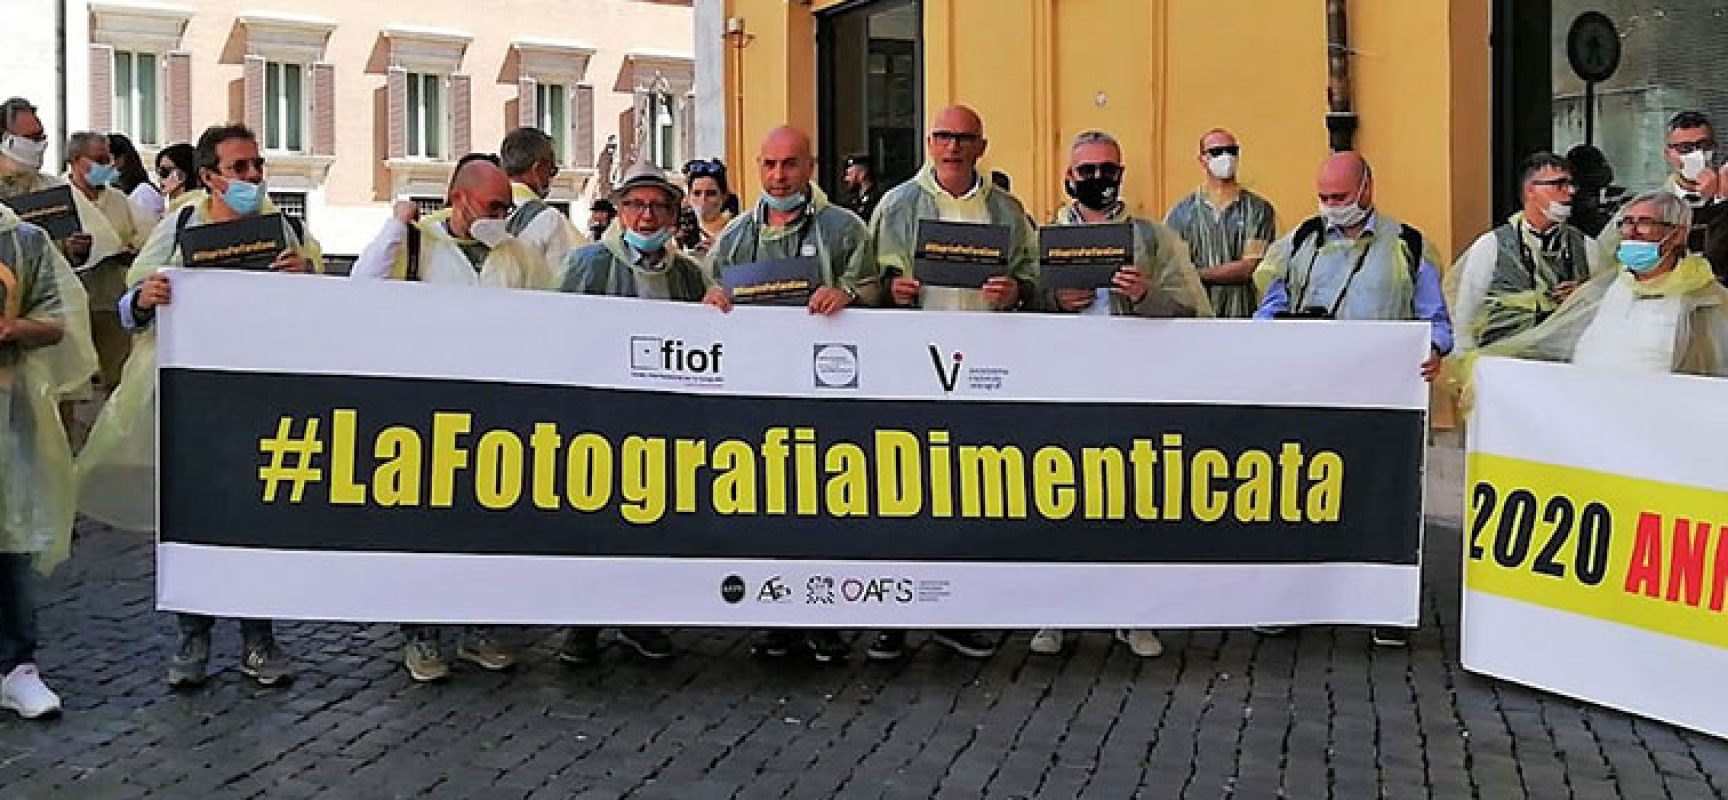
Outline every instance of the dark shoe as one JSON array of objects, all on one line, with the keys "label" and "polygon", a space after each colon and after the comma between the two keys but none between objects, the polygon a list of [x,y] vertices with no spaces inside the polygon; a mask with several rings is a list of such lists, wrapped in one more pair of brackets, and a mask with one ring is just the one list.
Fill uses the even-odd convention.
[{"label": "dark shoe", "polygon": [[904,631],[883,631],[878,633],[867,649],[867,657],[872,660],[881,661],[890,661],[899,659],[904,656],[906,635]]},{"label": "dark shoe", "polygon": [[630,647],[643,657],[655,660],[670,658],[674,655],[673,643],[664,632],[656,628],[620,628],[617,641]]},{"label": "dark shoe", "polygon": [[201,631],[183,630],[179,638],[179,643],[168,670],[167,681],[172,688],[188,688],[200,685],[206,680],[211,641],[208,628]]},{"label": "dark shoe", "polygon": [[816,662],[825,664],[844,662],[850,654],[851,646],[838,631],[823,629],[809,631],[805,638],[805,644],[811,656]]},{"label": "dark shoe", "polygon": [[246,645],[241,663],[241,672],[266,688],[288,683],[293,678],[291,662],[273,640],[269,639]]},{"label": "dark shoe", "polygon": [[1372,631],[1372,642],[1376,647],[1393,648],[1408,647],[1411,630],[1406,628],[1392,627],[1375,627]]},{"label": "dark shoe", "polygon": [[781,658],[786,657],[797,640],[797,632],[786,629],[768,629],[760,632],[752,647],[752,655],[762,658]]},{"label": "dark shoe", "polygon": [[598,660],[600,651],[598,640],[598,629],[590,628],[573,628],[568,631],[565,640],[556,657],[560,662],[575,666],[591,665]]},{"label": "dark shoe", "polygon": [[982,659],[991,657],[996,652],[996,643],[993,638],[979,631],[969,630],[939,630],[933,634],[934,641],[968,657]]}]

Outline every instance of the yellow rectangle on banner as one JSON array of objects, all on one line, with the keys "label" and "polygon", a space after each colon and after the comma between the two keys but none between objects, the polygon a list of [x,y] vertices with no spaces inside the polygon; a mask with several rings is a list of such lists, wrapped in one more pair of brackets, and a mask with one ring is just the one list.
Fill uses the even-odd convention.
[{"label": "yellow rectangle on banner", "polygon": [[1728,492],[1649,480],[1475,452],[1468,458],[1464,554],[1466,588],[1728,649]]}]

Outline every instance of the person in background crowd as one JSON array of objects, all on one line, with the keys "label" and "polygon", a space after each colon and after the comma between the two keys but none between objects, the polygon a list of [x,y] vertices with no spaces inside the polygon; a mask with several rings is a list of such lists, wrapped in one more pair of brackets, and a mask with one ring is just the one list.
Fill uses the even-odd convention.
[{"label": "person in background crowd", "polygon": [[187,143],[178,143],[164,148],[157,154],[155,172],[160,184],[160,202],[154,205],[149,217],[159,222],[161,217],[176,209],[190,198],[196,197],[203,187],[198,177],[194,147]]},{"label": "person in background crowd", "polygon": [[1671,171],[1666,183],[1668,189],[1692,208],[1690,235],[1687,245],[1691,251],[1702,254],[1720,280],[1728,280],[1728,184],[1719,173],[1722,166],[1716,159],[1717,144],[1711,124],[1705,115],[1696,111],[1683,111],[1673,116],[1667,126],[1664,157]]},{"label": "person in background crowd", "polygon": [[1534,327],[1548,318],[1573,291],[1594,273],[1598,260],[1595,242],[1567,222],[1574,210],[1575,187],[1569,162],[1551,153],[1541,151],[1526,158],[1520,168],[1520,190],[1523,207],[1505,223],[1478,237],[1446,277],[1448,304],[1454,315],[1457,351],[1485,346]]},{"label": "person in background crowd", "polygon": [[112,185],[127,197],[133,208],[139,227],[147,233],[161,217],[162,194],[151,179],[151,171],[131,140],[125,134],[115,132],[107,135],[110,150],[117,175]]},{"label": "person in background crowd", "polygon": [[69,555],[76,506],[71,451],[56,410],[56,399],[86,384],[97,366],[85,316],[88,303],[78,279],[43,229],[22,222],[13,211],[0,204],[0,408],[0,490],[0,707],[30,719],[58,713],[62,700],[43,681],[36,662],[38,635],[34,571],[46,576]]},{"label": "person in background crowd", "polygon": [[[266,194],[264,166],[256,134],[244,125],[235,123],[208,128],[200,137],[195,150],[200,182],[210,190],[167,215],[152,231],[126,278],[131,287],[119,302],[121,322],[130,330],[147,332],[136,340],[118,387],[100,413],[78,462],[80,511],[99,520],[136,527],[153,524],[153,496],[140,497],[134,471],[124,468],[123,460],[141,451],[134,438],[153,436],[155,369],[153,322],[159,308],[171,302],[170,277],[163,270],[187,265],[179,243],[184,228],[277,213]],[[241,672],[263,686],[277,686],[292,680],[292,664],[275,639],[271,619],[241,619]],[[181,612],[178,617],[179,641],[166,677],[172,687],[194,687],[206,681],[214,617]],[[323,272],[319,242],[289,217],[282,216],[283,235],[289,246],[272,261],[270,270],[287,273]]]},{"label": "person in background crowd", "polygon": [[1652,374],[1679,374],[1728,378],[1728,292],[1715,279],[1706,258],[1687,249],[1693,206],[1668,189],[1639,194],[1626,204],[1615,224],[1620,238],[1609,268],[1572,293],[1564,305],[1540,326],[1482,348],[1479,354],[1569,363],[1598,368]]},{"label": "person in background crowd", "polygon": [[853,154],[846,159],[842,180],[846,193],[845,206],[866,222],[870,220],[880,199],[873,164],[868,154]]},{"label": "person in background crowd", "polygon": [[734,217],[735,212],[727,207],[735,201],[730,190],[727,169],[718,159],[691,161],[684,166],[684,174],[687,184],[689,208],[695,213],[700,229],[700,239],[695,247],[686,248],[686,252],[704,261],[719,234]]},{"label": "person in background crowd", "polygon": [[[99,359],[99,376],[103,386],[111,390],[119,381],[122,367],[130,350],[131,337],[119,321],[118,301],[127,288],[126,273],[150,231],[139,224],[134,209],[125,194],[112,186],[118,175],[106,135],[93,132],[78,132],[69,137],[66,147],[66,179],[71,185],[80,225],[88,244],[82,248],[79,260],[73,262],[89,298],[91,332]],[[70,404],[62,410],[63,416],[70,417]]]},{"label": "person in background crowd", "polygon": [[507,134],[500,146],[501,165],[510,181],[515,209],[506,220],[506,230],[527,247],[537,251],[555,273],[562,268],[570,252],[580,241],[581,235],[566,215],[546,203],[545,199],[559,171],[556,143],[550,136],[536,128],[522,127]]},{"label": "person in background crowd", "polygon": [[0,104],[0,201],[60,185],[62,181],[41,171],[48,146],[47,133],[34,105],[24,98],[12,97]]},{"label": "person in background crowd", "polygon": [[[648,162],[631,166],[613,193],[613,202],[620,211],[619,223],[608,228],[600,240],[573,250],[564,274],[563,292],[689,302],[702,302],[727,310],[731,305],[724,292],[711,284],[700,264],[670,245],[677,215],[683,201],[683,192],[659,168]],[[666,659],[674,654],[672,639],[662,630],[649,627],[620,628],[617,640],[648,659]],[[571,627],[556,658],[565,663],[580,666],[594,663],[599,658],[599,626]]]},{"label": "person in background crowd", "polygon": [[[971,108],[953,105],[937,113],[925,141],[929,160],[913,179],[886,192],[869,224],[880,272],[889,283],[890,303],[899,307],[964,311],[1007,311],[1033,300],[1037,287],[1036,233],[1021,202],[980,176],[976,165],[987,149],[983,121]],[[918,222],[924,219],[1001,225],[1009,228],[1012,245],[1005,275],[994,277],[977,289],[924,286],[916,278],[914,264]],[[977,630],[936,630],[933,641],[971,658],[987,658],[995,652],[998,643],[991,637]],[[868,657],[877,660],[895,660],[904,656],[906,633],[903,629],[879,632],[868,648]]]},{"label": "person in background crowd", "polygon": [[[1442,292],[1436,256],[1420,232],[1378,211],[1374,204],[1374,180],[1368,162],[1355,151],[1335,153],[1323,162],[1317,181],[1320,214],[1307,220],[1271,246],[1254,276],[1264,290],[1262,304],[1254,316],[1259,319],[1290,317],[1315,320],[1418,320],[1430,323],[1431,355],[1420,367],[1424,379],[1432,381],[1453,345],[1452,327]],[[1384,647],[1405,647],[1409,641],[1409,629],[1377,626],[1372,632],[1373,644]],[[1274,627],[1258,627],[1257,632],[1274,636],[1282,630]]]},{"label": "person in background crowd", "polygon": [[590,206],[588,223],[589,241],[598,243],[617,216],[617,210],[610,200],[606,198],[596,198]]},{"label": "person in background crowd", "polygon": [[1215,127],[1200,138],[1198,159],[1204,174],[1203,185],[1174,205],[1164,220],[1186,243],[1189,255],[1208,289],[1214,311],[1220,318],[1250,318],[1259,304],[1252,277],[1276,232],[1275,211],[1269,202],[1239,184],[1237,176],[1241,149],[1237,138],[1228,130]]},{"label": "person in background crowd", "polygon": [[1623,197],[1624,187],[1614,186],[1614,172],[1602,151],[1594,146],[1580,144],[1566,152],[1565,158],[1572,166],[1576,194],[1573,201],[1574,209],[1569,223],[1590,237],[1598,237],[1617,210]]}]

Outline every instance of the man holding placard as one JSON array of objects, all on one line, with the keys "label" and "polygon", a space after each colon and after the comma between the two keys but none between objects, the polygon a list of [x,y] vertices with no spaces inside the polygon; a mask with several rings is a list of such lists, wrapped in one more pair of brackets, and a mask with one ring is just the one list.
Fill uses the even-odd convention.
[{"label": "man holding placard", "polygon": [[[709,254],[714,275],[734,302],[806,306],[812,314],[834,314],[851,304],[874,305],[881,289],[867,226],[855,213],[830,203],[812,181],[816,164],[810,136],[792,126],[771,129],[760,146],[758,164],[763,193],[756,206],[734,219],[720,234]],[[850,648],[836,630],[764,630],[753,649],[757,655],[773,658],[788,656],[800,645],[816,660],[824,663],[843,660]]]},{"label": "man holding placard", "polygon": [[[1040,231],[1041,277],[1047,296],[1044,304],[1058,311],[1095,315],[1154,317],[1211,317],[1213,313],[1206,291],[1174,232],[1162,223],[1129,215],[1119,195],[1124,171],[1120,144],[1110,135],[1100,131],[1084,131],[1073,141],[1064,186],[1074,201],[1059,208],[1054,227]],[[1120,630],[1115,634],[1135,655],[1152,658],[1161,654],[1164,647],[1151,630]],[[1035,634],[1029,647],[1037,654],[1058,654],[1064,647],[1064,631],[1044,628]]]},{"label": "man holding placard", "polygon": [[[913,179],[890,190],[883,197],[870,222],[877,264],[888,284],[889,299],[893,306],[955,311],[1007,311],[1033,298],[1037,288],[1036,236],[1022,204],[1010,194],[995,187],[978,173],[977,165],[987,148],[982,119],[966,106],[951,106],[937,113],[926,140],[928,162]],[[935,641],[971,658],[987,658],[996,651],[994,639],[975,630],[942,630],[935,633]],[[905,630],[882,631],[867,649],[870,659],[893,660],[904,656]]]},{"label": "man holding placard", "polygon": [[130,349],[130,337],[119,323],[117,303],[126,288],[126,272],[150,231],[140,226],[127,195],[107,185],[117,176],[106,134],[85,131],[69,136],[66,152],[67,167],[66,178],[71,187],[80,226],[87,240],[81,248],[81,259],[73,263],[90,297],[92,334],[97,348],[102,385],[110,389],[118,383],[121,368]]},{"label": "man holding placard", "polygon": [[[258,265],[280,273],[322,272],[322,252],[316,240],[295,222],[275,212],[264,189],[264,162],[255,133],[241,123],[206,129],[196,144],[197,168],[207,196],[166,216],[156,227],[135,260],[126,280],[134,286],[120,299],[121,322],[133,331],[148,331],[159,308],[171,302],[170,276],[160,270],[192,266],[229,267]],[[152,520],[151,498],[139,496],[134,473],[118,467],[125,458],[142,452],[133,439],[153,436],[155,368],[153,333],[137,340],[118,387],[98,417],[78,464],[81,511],[102,521],[134,527],[138,521]],[[276,643],[271,619],[242,619],[242,672],[263,686],[279,686],[292,678],[291,663]],[[172,687],[193,687],[206,681],[214,617],[184,613],[178,615],[180,636],[166,679]]]},{"label": "man holding placard", "polygon": [[[986,311],[1013,309],[1032,297],[1038,278],[1034,233],[1021,203],[980,176],[976,165],[987,149],[981,117],[965,106],[952,106],[938,113],[925,142],[929,161],[913,178],[885,194],[870,222],[879,267],[888,281],[889,299],[894,306],[944,310]],[[920,274],[917,264],[930,267]]]}]

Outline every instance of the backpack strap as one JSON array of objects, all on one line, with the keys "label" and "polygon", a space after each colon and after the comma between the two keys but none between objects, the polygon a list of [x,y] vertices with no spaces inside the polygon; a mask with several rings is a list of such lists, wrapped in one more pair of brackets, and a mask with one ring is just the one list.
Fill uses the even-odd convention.
[{"label": "backpack strap", "polygon": [[406,267],[404,279],[410,281],[420,281],[420,260],[422,240],[422,234],[417,223],[411,223],[407,226],[406,255]]},{"label": "backpack strap", "polygon": [[1304,220],[1294,233],[1290,256],[1294,257],[1295,253],[1299,252],[1307,241],[1319,235],[1323,232],[1325,225],[1324,221],[1317,215]]},{"label": "backpack strap", "polygon": [[506,226],[507,231],[513,236],[519,236],[542,213],[550,209],[549,205],[543,200],[537,198],[519,206],[513,211],[508,220]]},{"label": "backpack strap", "polygon": [[195,210],[192,204],[188,204],[180,209],[176,220],[174,242],[171,254],[180,252],[182,234],[189,224]]},{"label": "backpack strap", "polygon": [[1422,233],[1417,229],[1407,224],[1401,224],[1400,238],[1408,249],[1409,255],[1409,261],[1407,266],[1413,283],[1419,273],[1424,254],[1424,238]]}]

